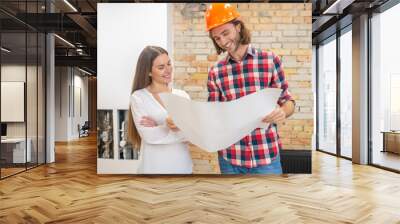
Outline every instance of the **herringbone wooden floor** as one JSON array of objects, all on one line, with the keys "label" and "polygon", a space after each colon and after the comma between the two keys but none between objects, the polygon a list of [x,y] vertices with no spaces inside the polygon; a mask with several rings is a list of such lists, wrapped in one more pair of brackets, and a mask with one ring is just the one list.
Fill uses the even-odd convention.
[{"label": "herringbone wooden floor", "polygon": [[175,177],[168,176],[154,177],[122,175],[108,175],[100,176],[96,174],[96,144],[94,136],[67,144],[57,145],[56,163],[40,167],[4,180],[0,181],[0,223],[374,223],[400,223],[400,175],[368,166],[353,165],[348,161],[317,152],[313,153],[313,175],[265,176],[236,176],[232,177],[210,176]]}]

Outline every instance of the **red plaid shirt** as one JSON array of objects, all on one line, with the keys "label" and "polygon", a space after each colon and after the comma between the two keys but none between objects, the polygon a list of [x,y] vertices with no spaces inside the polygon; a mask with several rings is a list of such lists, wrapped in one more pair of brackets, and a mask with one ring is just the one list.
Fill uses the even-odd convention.
[{"label": "red plaid shirt", "polygon": [[[241,62],[237,62],[228,56],[212,67],[209,72],[207,85],[209,94],[208,101],[231,101],[265,88],[282,88],[282,93],[277,103],[281,105],[289,100],[293,100],[292,96],[288,90],[288,83],[285,77],[284,71],[279,57],[271,52],[266,52],[249,46],[246,54]],[[219,155],[234,165],[250,168],[270,164],[272,160],[277,156],[282,145],[277,132],[277,128],[276,124],[271,124],[267,129],[261,128],[256,129],[236,143],[226,149],[218,151]]]}]

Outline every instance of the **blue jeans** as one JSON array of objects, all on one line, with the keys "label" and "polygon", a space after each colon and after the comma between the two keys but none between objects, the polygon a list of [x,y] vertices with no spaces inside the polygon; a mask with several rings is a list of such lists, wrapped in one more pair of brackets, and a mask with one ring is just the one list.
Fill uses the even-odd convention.
[{"label": "blue jeans", "polygon": [[252,168],[247,168],[243,166],[239,166],[233,165],[229,162],[225,160],[222,156],[218,155],[218,158],[221,174],[278,174],[282,174],[282,169],[280,160],[280,156],[278,153],[278,156],[273,160],[271,164],[256,167]]}]

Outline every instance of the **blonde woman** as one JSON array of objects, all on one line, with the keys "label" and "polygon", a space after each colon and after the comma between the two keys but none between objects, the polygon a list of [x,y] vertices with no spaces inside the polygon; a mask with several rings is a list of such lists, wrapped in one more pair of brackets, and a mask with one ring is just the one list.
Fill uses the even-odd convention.
[{"label": "blonde woman", "polygon": [[188,94],[182,90],[170,88],[172,80],[172,68],[171,61],[166,50],[160,47],[154,46],[147,46],[141,53],[138,60],[130,98],[130,107],[128,123],[128,133],[131,141],[134,146],[140,148],[141,163],[139,167],[138,173],[149,174],[191,174],[193,165],[187,142],[185,140],[180,130],[175,127],[168,127],[166,123],[168,115],[158,94],[168,92],[189,98]]}]

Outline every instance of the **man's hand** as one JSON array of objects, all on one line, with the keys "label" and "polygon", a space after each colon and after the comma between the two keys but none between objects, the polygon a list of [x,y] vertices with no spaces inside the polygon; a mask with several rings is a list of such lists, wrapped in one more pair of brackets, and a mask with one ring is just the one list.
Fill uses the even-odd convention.
[{"label": "man's hand", "polygon": [[278,107],[269,114],[263,118],[262,122],[269,123],[278,123],[283,122],[286,118],[286,114],[282,108],[280,107]]},{"label": "man's hand", "polygon": [[288,101],[287,101],[281,106],[277,108],[265,117],[263,118],[262,122],[269,123],[277,123],[285,121],[285,119],[292,115],[294,113],[295,107],[294,101],[290,100]]},{"label": "man's hand", "polygon": [[140,125],[144,126],[145,127],[156,127],[157,125],[157,123],[151,118],[147,116],[143,116],[141,120],[140,121]]},{"label": "man's hand", "polygon": [[174,123],[171,117],[168,116],[166,119],[167,126],[173,131],[175,132],[179,131],[179,129]]}]

